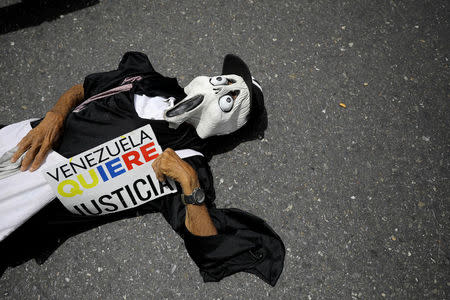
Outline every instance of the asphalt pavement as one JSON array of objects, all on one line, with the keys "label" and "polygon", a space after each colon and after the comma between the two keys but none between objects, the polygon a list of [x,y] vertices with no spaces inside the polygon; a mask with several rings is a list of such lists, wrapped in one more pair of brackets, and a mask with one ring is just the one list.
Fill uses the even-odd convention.
[{"label": "asphalt pavement", "polygon": [[32,260],[6,270],[0,279],[0,298],[7,299],[450,299],[450,215],[449,186],[450,142],[449,35],[450,3],[444,0],[426,1],[375,0],[347,1],[272,0],[188,1],[80,1],[64,1],[63,7],[41,0],[39,8],[26,1],[2,0],[0,4],[0,15],[9,15],[0,25],[0,125],[44,115],[66,89],[82,81],[87,74],[115,69],[123,53],[130,50],[146,52],[157,71],[167,76],[177,77],[181,85],[187,84],[195,75],[218,75],[224,54],[234,53],[242,57],[263,87],[268,115],[268,127],[264,139],[243,143],[234,150],[214,157],[211,161],[219,207],[237,207],[264,218],[282,238],[286,247],[285,267],[277,285],[273,288],[252,274],[238,273],[217,283],[203,283],[197,268],[188,256],[181,239],[169,227],[160,215],[152,214],[110,223],[70,238],[41,265]]}]

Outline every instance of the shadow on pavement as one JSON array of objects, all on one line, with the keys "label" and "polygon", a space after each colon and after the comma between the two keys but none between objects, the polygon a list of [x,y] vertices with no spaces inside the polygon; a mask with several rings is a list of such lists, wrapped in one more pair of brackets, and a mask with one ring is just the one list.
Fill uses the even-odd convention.
[{"label": "shadow on pavement", "polygon": [[5,7],[0,7],[0,34],[4,34],[13,31],[32,26],[36,26],[46,21],[51,21],[56,19],[65,14],[98,4],[100,0],[23,0],[19,2]]},{"label": "shadow on pavement", "polygon": [[33,259],[39,264],[43,264],[55,250],[71,237],[84,232],[108,223],[124,219],[157,212],[151,205],[142,206],[137,210],[129,210],[96,218],[90,216],[84,217],[74,215],[64,209],[60,201],[54,200],[45,207],[12,233],[0,242],[0,279],[8,267],[15,267],[28,261]]}]

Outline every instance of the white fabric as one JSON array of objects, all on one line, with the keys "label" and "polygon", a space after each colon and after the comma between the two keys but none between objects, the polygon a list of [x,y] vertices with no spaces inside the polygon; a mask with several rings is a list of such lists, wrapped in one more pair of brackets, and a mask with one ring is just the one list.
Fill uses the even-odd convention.
[{"label": "white fabric", "polygon": [[18,146],[16,146],[3,154],[0,158],[0,180],[7,177],[11,176],[19,172],[20,172],[20,167],[22,162],[25,155],[25,153],[21,155],[22,156],[13,163],[10,160],[14,153],[18,150]]},{"label": "white fabric", "polygon": [[258,83],[254,77],[252,77],[252,83],[262,92],[263,92],[262,89],[261,85]]},{"label": "white fabric", "polygon": [[203,154],[197,151],[190,149],[183,149],[181,150],[177,150],[175,151],[180,158],[183,159],[188,157],[197,156],[204,156]]},{"label": "white fabric", "polygon": [[[172,127],[176,128],[184,122],[186,122],[194,126],[198,135],[203,139],[211,136],[228,134],[237,130],[244,125],[247,121],[250,108],[250,95],[249,90],[242,77],[235,75],[222,75],[217,77],[198,76],[191,81],[184,89],[187,96],[172,108],[165,111],[164,115],[164,119],[169,122]],[[237,90],[239,93],[233,101],[233,105],[230,111],[223,111],[219,104],[219,100]],[[194,103],[197,96],[203,96],[203,101],[193,109],[187,108],[189,103]],[[212,84],[220,78],[226,77],[227,82],[220,84]],[[175,116],[168,116],[175,112]]]},{"label": "white fabric", "polygon": [[173,98],[165,98],[160,96],[152,97],[148,97],[144,95],[140,95],[134,94],[134,101],[135,109],[139,117],[146,119],[159,120],[164,120],[164,110],[168,109],[172,105],[173,107]]},{"label": "white fabric", "polygon": [[[56,197],[39,170],[32,172],[26,171],[4,178],[0,182],[0,241],[17,228],[52,200]],[[0,129],[0,156],[16,146],[20,141],[31,129],[30,120],[19,122]],[[51,151],[44,162],[43,166],[53,164],[65,158],[53,151]]]},{"label": "white fabric", "polygon": [[[49,166],[64,160],[65,158],[52,150],[48,155],[42,166],[37,170],[33,172],[26,171],[15,174],[0,180],[0,241],[1,241],[56,197],[50,186],[45,179],[41,171]],[[31,129],[30,123],[33,119],[13,124],[0,129],[0,157],[16,146],[20,141]],[[200,153],[191,149],[176,150],[176,153],[182,158],[199,155],[204,156]]]}]

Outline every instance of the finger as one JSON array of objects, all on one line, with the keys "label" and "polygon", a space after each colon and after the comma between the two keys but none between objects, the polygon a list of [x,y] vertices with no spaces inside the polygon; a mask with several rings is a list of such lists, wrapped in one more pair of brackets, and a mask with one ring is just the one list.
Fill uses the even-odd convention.
[{"label": "finger", "polygon": [[30,143],[24,138],[18,145],[18,149],[17,150],[13,155],[11,159],[11,162],[14,163],[22,156],[22,154],[26,152],[30,147]]},{"label": "finger", "polygon": [[176,152],[177,151],[172,150],[174,149],[169,148],[167,149],[168,151],[168,157],[175,161],[177,161],[181,160],[181,159]]},{"label": "finger", "polygon": [[173,149],[169,148],[168,147],[169,152],[168,152],[170,155],[170,157],[175,158],[179,158],[178,154]]},{"label": "finger", "polygon": [[166,176],[161,173],[160,172],[157,176],[158,181],[163,182],[166,180]]},{"label": "finger", "polygon": [[159,161],[161,156],[158,156],[152,163],[152,167],[155,172],[156,172],[159,167]]},{"label": "finger", "polygon": [[155,171],[156,176],[158,180],[158,181],[162,182],[165,181],[165,176],[160,170],[159,168],[157,171]]},{"label": "finger", "polygon": [[168,159],[173,158],[173,157],[175,153],[173,149],[169,148],[168,148],[162,153],[162,157],[166,159]]},{"label": "finger", "polygon": [[31,164],[35,157],[39,149],[36,147],[31,147],[27,152],[22,162],[21,167],[21,171],[23,171],[27,170],[30,164]]},{"label": "finger", "polygon": [[39,168],[43,162],[48,153],[51,149],[51,147],[49,143],[47,143],[41,147],[39,151],[35,157],[33,162],[29,170],[31,172],[32,172]]},{"label": "finger", "polygon": [[166,174],[164,170],[163,170],[161,166],[161,162],[160,160],[158,168],[158,172],[156,174],[159,181],[162,182],[166,180]]},{"label": "finger", "polygon": [[159,157],[152,163],[152,167],[158,180],[162,182],[163,180],[164,182],[164,176],[161,171],[160,166],[160,157]]},{"label": "finger", "polygon": [[163,156],[162,156],[159,162],[158,167],[159,171],[164,175],[167,176],[171,176],[173,158],[167,155]]}]

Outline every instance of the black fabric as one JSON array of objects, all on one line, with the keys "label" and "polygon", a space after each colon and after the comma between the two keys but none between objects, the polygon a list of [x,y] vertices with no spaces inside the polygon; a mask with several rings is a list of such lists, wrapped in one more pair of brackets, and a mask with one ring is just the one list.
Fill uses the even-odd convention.
[{"label": "black fabric", "polygon": [[118,69],[107,72],[103,72],[91,74],[86,77],[83,83],[85,99],[87,99],[95,95],[120,85],[126,77],[153,75],[156,76],[160,75],[156,72],[145,54],[137,52],[126,52],[123,56],[119,64]]},{"label": "black fabric", "polygon": [[34,128],[40,124],[40,122],[44,119],[42,118],[38,119],[34,121],[31,121],[30,124],[31,128]]},{"label": "black fabric", "polygon": [[120,85],[126,77],[143,76],[142,80],[133,84],[133,88],[129,91],[117,94],[88,103],[85,109],[75,113],[71,112],[65,120],[63,136],[60,143],[54,150],[66,157],[70,157],[145,125],[150,123],[163,150],[168,147],[176,149],[190,148],[201,152],[205,145],[205,141],[199,138],[192,126],[184,124],[175,129],[170,129],[167,122],[143,119],[137,115],[134,105],[134,94],[144,94],[150,97],[158,95],[168,97],[172,96],[179,100],[185,96],[183,90],[178,84],[176,79],[164,77],[154,70],[145,54],[134,52],[127,52],[121,61],[117,70],[107,72],[92,74],[86,77],[84,83],[85,99]]},{"label": "black fabric", "polygon": [[[219,234],[211,237],[201,237],[191,234],[184,226],[185,208],[181,202],[179,193],[154,200],[136,208],[108,215],[93,217],[85,217],[72,214],[56,199],[0,244],[0,256],[4,258],[13,256],[26,250],[22,249],[14,253],[11,249],[19,248],[22,240],[21,235],[33,232],[33,236],[44,236],[32,254],[28,253],[28,258],[34,257],[42,261],[70,236],[111,221],[154,212],[160,212],[171,226],[184,240],[187,251],[199,268],[205,282],[220,280],[224,277],[242,271],[253,273],[271,285],[275,285],[283,269],[285,250],[282,240],[262,219],[238,209],[217,209],[214,204],[215,194],[212,175],[206,157],[194,156],[185,159],[197,172],[201,186],[205,190],[206,202],[210,214]],[[207,142],[199,138],[192,126],[184,124],[177,129],[169,129],[167,122],[142,119],[138,116],[134,108],[133,93],[140,93],[150,96],[160,95],[171,96],[181,99],[184,94],[175,79],[167,78],[156,73],[145,55],[140,53],[130,52],[124,55],[118,70],[88,75],[84,83],[86,98],[114,87],[113,82],[119,85],[126,77],[140,75],[146,78],[134,85],[132,91],[122,93],[89,103],[81,112],[69,114],[65,124],[64,134],[60,144],[55,150],[66,157],[70,157],[147,124],[151,125],[162,148],[170,147],[176,150],[188,148],[202,152]],[[41,120],[32,123],[34,128]],[[23,259],[26,255],[18,255]]]},{"label": "black fabric", "polygon": [[241,271],[255,274],[266,282],[274,287],[283,269],[285,249],[280,237],[275,233],[265,221],[244,211],[232,208],[234,209],[210,209],[209,212],[219,234],[215,236],[205,237],[201,237],[193,235],[183,227],[185,244],[188,252],[199,268],[205,282],[218,281],[225,277]]},{"label": "black fabric", "polygon": [[[223,65],[222,68],[222,75],[229,75],[234,74],[239,76],[242,77],[248,88],[250,92],[252,92],[252,77],[250,71],[248,67],[242,59],[235,55],[231,54],[227,54],[224,59]],[[252,93],[250,93],[250,98],[254,97],[253,96]]]}]

